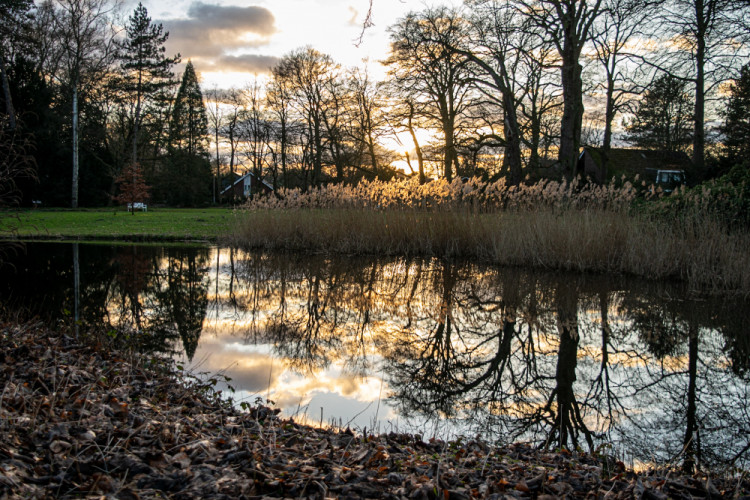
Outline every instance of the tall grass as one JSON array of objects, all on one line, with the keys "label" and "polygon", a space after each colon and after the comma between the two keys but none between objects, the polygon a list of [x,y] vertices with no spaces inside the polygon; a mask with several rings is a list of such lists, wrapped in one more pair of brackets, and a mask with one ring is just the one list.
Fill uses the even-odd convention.
[{"label": "tall grass", "polygon": [[231,243],[250,248],[322,253],[408,255],[471,259],[503,265],[526,266],[583,271],[625,273],[656,279],[680,279],[699,292],[750,294],[750,235],[744,230],[729,231],[715,219],[697,210],[685,210],[681,216],[668,219],[631,208],[636,195],[634,186],[588,186],[581,188],[573,184],[549,182],[512,188],[499,183],[486,184],[473,180],[467,183],[436,182],[421,186],[410,181],[394,183],[371,182],[355,186],[329,186],[304,193],[294,190],[281,193],[281,198],[267,197],[253,200],[239,212]]}]

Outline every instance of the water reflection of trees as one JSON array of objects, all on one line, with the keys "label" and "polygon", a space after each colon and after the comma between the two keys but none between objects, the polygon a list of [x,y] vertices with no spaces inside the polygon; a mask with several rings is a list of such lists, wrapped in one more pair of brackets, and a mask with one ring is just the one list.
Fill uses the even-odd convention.
[{"label": "water reflection of trees", "polygon": [[320,258],[298,259],[264,255],[247,257],[237,269],[246,298],[236,314],[249,315],[244,336],[250,341],[269,343],[296,370],[316,372],[338,362],[352,377],[381,370],[390,390],[390,402],[405,416],[451,417],[462,422],[465,429],[506,440],[529,440],[545,446],[594,448],[608,441],[640,460],[675,460],[688,469],[704,464],[748,462],[748,343],[742,325],[747,321],[740,303],[686,300],[682,291],[661,286],[626,283],[621,279],[531,273],[421,260],[377,259],[355,262]]},{"label": "water reflection of trees", "polygon": [[[207,273],[209,250],[205,248],[50,244],[29,244],[26,254],[18,255],[12,266],[1,270],[3,286],[0,295],[17,310],[25,311],[28,316],[37,316],[49,321],[72,321],[76,319],[85,326],[100,329],[105,328],[127,337],[142,348],[164,350],[178,340],[190,358],[195,351],[206,314],[208,285]],[[73,314],[73,310],[78,312],[77,319]]]},{"label": "water reflection of trees", "polygon": [[637,415],[629,419],[640,431],[628,437],[638,449],[648,450],[654,442],[661,443],[666,457],[678,457],[686,471],[704,463],[747,464],[750,445],[750,398],[747,368],[750,352],[747,348],[747,319],[745,305],[714,301],[688,301],[663,296],[658,300],[649,300],[643,296],[629,295],[622,305],[632,320],[630,333],[638,337],[648,351],[650,362],[633,375],[634,395],[644,403],[662,410],[651,415]]},{"label": "water reflection of trees", "polygon": [[[80,316],[89,321],[133,334],[161,349],[178,341],[191,358],[207,321],[233,328],[248,342],[267,344],[294,370],[314,374],[335,364],[352,378],[382,374],[389,391],[389,402],[404,416],[455,418],[463,430],[506,441],[527,440],[542,446],[595,448],[608,441],[637,460],[673,460],[689,470],[704,464],[748,465],[750,442],[750,340],[747,334],[747,303],[686,299],[684,291],[668,286],[629,282],[623,279],[536,273],[420,259],[376,259],[355,260],[245,253],[224,249],[212,254],[208,249],[81,245],[77,255]],[[8,270],[0,271],[0,298],[39,315],[73,310],[74,256],[71,246],[29,245],[29,254],[16,261],[16,268],[28,270],[21,281],[13,283]]]},{"label": "water reflection of trees", "polygon": [[115,283],[108,289],[109,295],[107,301],[108,321],[117,331],[132,331],[155,346],[167,345],[170,341],[179,339],[188,358],[192,359],[199,341],[207,311],[209,282],[207,276],[210,256],[208,249],[179,247],[123,247],[114,257],[117,273]]}]

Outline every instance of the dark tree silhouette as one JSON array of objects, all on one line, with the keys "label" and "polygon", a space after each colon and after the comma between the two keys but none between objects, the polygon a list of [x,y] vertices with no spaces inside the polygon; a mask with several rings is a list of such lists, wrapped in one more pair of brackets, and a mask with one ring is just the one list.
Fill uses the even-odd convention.
[{"label": "dark tree silhouette", "polygon": [[131,144],[132,150],[130,159],[132,163],[138,163],[138,143],[143,114],[144,103],[174,84],[174,75],[171,70],[172,66],[181,60],[179,54],[171,57],[166,57],[164,44],[168,38],[169,32],[164,32],[162,24],[154,25],[145,8],[140,2],[126,24],[126,38],[121,44],[118,56],[121,62],[122,77],[117,83],[133,103],[132,130]]},{"label": "dark tree silhouette", "polygon": [[188,61],[184,71],[181,83],[174,102],[170,127],[170,146],[184,151],[188,154],[198,156],[207,154],[206,140],[208,133],[208,122],[202,93],[192,61]]},{"label": "dark tree silhouette", "polygon": [[729,97],[725,113],[725,121],[720,130],[724,135],[724,144],[726,153],[729,159],[734,162],[747,161],[750,156],[750,64],[746,64],[742,68],[738,77],[729,85]]},{"label": "dark tree silhouette", "polygon": [[664,74],[655,79],[638,105],[632,120],[627,123],[627,139],[635,145],[643,148],[670,151],[671,152],[684,151],[690,146],[692,139],[691,121],[692,117],[691,99],[687,92],[686,83],[668,74]]},{"label": "dark tree silhouette", "polygon": [[468,60],[449,48],[464,45],[460,40],[466,36],[466,25],[457,12],[441,8],[417,13],[410,13],[391,28],[391,52],[386,62],[391,67],[390,74],[394,88],[398,90],[402,100],[421,103],[420,110],[422,116],[428,118],[435,127],[442,132],[443,175],[450,182],[459,167],[456,142],[460,118],[471,104],[471,76],[468,70]]}]

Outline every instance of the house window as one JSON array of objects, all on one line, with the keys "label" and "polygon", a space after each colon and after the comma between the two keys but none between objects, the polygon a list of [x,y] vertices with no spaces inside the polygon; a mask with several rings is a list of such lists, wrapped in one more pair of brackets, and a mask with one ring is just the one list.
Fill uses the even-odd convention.
[{"label": "house window", "polygon": [[251,192],[251,178],[247,177],[244,182],[244,196],[250,196]]}]

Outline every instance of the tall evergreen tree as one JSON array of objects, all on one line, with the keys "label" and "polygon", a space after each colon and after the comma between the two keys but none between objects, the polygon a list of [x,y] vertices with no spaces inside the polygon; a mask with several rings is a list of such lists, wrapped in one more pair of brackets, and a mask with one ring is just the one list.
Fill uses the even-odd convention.
[{"label": "tall evergreen tree", "polygon": [[208,204],[211,200],[211,186],[212,182],[207,144],[208,124],[202,93],[193,64],[189,61],[186,66],[181,83],[171,112],[170,123],[168,156],[163,169],[158,177],[158,185],[156,191],[164,201],[171,205],[192,206]]},{"label": "tall evergreen tree", "polygon": [[692,140],[692,105],[686,82],[678,79],[668,74],[656,78],[644,95],[638,106],[633,119],[626,123],[627,139],[635,145],[643,148],[663,150],[674,152],[688,150]]},{"label": "tall evergreen tree", "polygon": [[727,155],[732,162],[746,160],[750,155],[750,62],[742,67],[739,77],[730,85],[730,94],[725,113],[725,122],[721,128],[725,138],[724,143]]},{"label": "tall evergreen tree", "polygon": [[138,160],[138,145],[140,128],[142,123],[144,105],[147,100],[158,96],[160,92],[174,84],[174,74],[171,70],[172,66],[180,61],[180,54],[168,58],[165,54],[166,50],[164,45],[170,33],[164,31],[162,24],[154,25],[145,8],[140,2],[126,24],[126,38],[121,44],[119,55],[123,75],[118,83],[122,91],[129,95],[133,107],[131,144],[132,148],[131,161],[135,164]]},{"label": "tall evergreen tree", "polygon": [[191,155],[204,155],[208,152],[206,142],[208,131],[208,122],[202,94],[192,61],[188,61],[183,75],[182,82],[180,86],[174,103],[170,128],[170,146],[182,150]]}]

